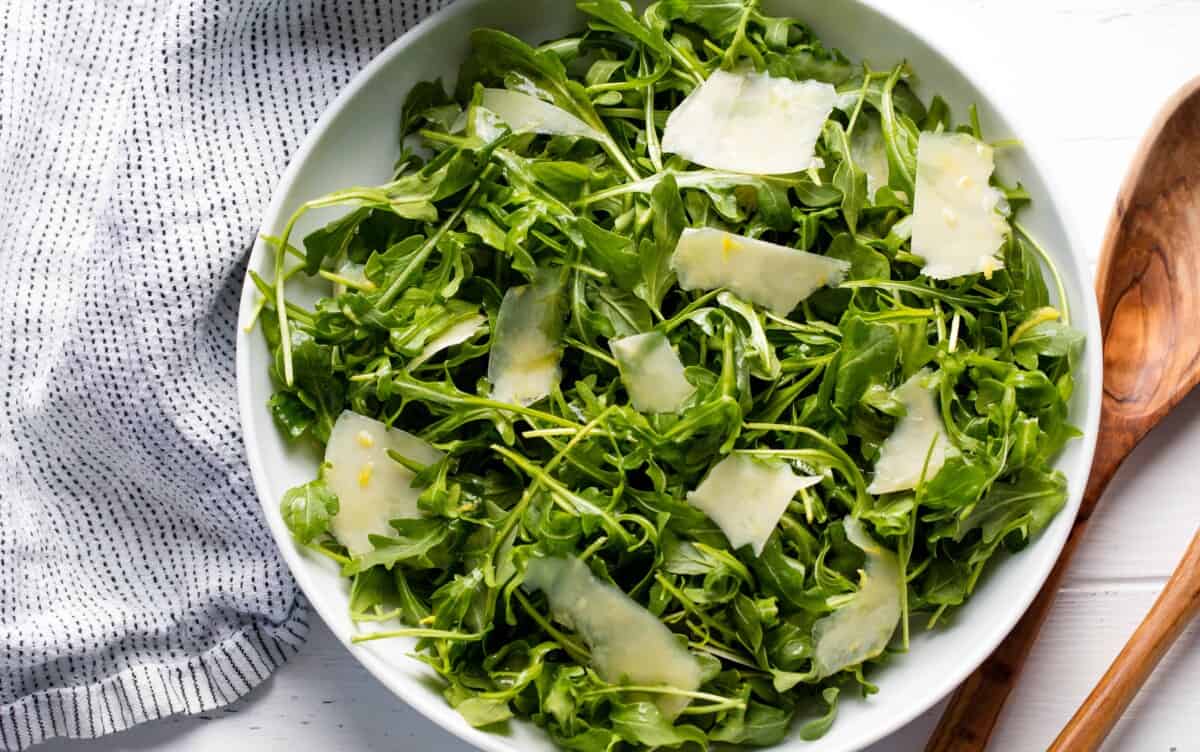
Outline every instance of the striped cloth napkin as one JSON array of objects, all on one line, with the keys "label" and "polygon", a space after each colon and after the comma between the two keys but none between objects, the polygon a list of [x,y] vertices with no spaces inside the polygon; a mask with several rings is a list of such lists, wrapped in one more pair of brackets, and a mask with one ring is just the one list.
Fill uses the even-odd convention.
[{"label": "striped cloth napkin", "polygon": [[0,750],[20,750],[52,737],[97,737],[166,715],[207,711],[247,693],[299,648],[307,629],[307,609],[263,524],[244,459],[236,409],[233,359],[236,306],[247,256],[274,182],[326,104],[358,69],[443,0],[208,0],[77,2],[70,0],[9,0],[0,4],[0,190],[0,371],[5,375],[0,420]]}]

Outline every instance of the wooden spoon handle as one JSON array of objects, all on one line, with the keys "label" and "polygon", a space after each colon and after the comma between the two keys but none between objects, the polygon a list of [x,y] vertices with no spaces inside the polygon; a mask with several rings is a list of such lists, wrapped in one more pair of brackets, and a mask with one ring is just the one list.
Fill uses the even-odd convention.
[{"label": "wooden spoon handle", "polygon": [[1102,410],[1100,435],[1106,438],[1099,443],[1081,504],[1068,538],[1053,569],[1035,599],[1014,628],[986,661],[968,677],[953,695],[926,747],[926,752],[979,752],[985,748],[1006,701],[1056,597],[1061,583],[1098,502],[1137,437],[1128,431],[1113,410]]},{"label": "wooden spoon handle", "polygon": [[1036,598],[1009,635],[984,663],[966,679],[953,695],[926,747],[926,752],[980,752],[984,750],[1005,703],[1055,599],[1069,561],[1082,535],[1084,525],[1073,528],[1057,563]]},{"label": "wooden spoon handle", "polygon": [[1102,678],[1051,746],[1050,752],[1089,752],[1098,748],[1168,649],[1200,611],[1200,533],[1196,534],[1180,563],[1148,614]]}]

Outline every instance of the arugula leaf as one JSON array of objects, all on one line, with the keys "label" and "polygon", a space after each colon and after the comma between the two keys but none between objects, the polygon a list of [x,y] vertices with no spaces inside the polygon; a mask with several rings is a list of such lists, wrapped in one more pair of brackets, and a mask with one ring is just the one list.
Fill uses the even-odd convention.
[{"label": "arugula leaf", "polygon": [[366,208],[359,208],[306,235],[304,239],[305,255],[305,271],[309,274],[315,274],[322,266],[324,259],[337,259],[345,252],[353,235],[371,211]]},{"label": "arugula leaf", "polygon": [[860,316],[849,317],[842,326],[843,338],[837,370],[834,405],[844,413],[857,403],[870,385],[887,379],[895,368],[899,355],[899,345],[896,331],[891,325],[867,322]]},{"label": "arugula leaf", "polygon": [[801,728],[799,734],[801,739],[808,741],[813,741],[822,737],[829,729],[836,718],[839,692],[838,687],[830,687],[822,690],[822,697],[828,709],[825,715],[805,723]]},{"label": "arugula leaf", "polygon": [[594,289],[594,297],[598,310],[608,321],[616,338],[650,331],[652,325],[651,312],[644,302],[630,293],[615,287],[599,286]]},{"label": "arugula leaf", "polygon": [[675,275],[670,266],[670,260],[680,236],[687,223],[684,207],[675,177],[668,173],[650,189],[650,209],[653,219],[653,245],[644,245],[641,254],[641,280],[635,288],[636,294],[646,302],[655,312],[659,312],[665,295],[675,282]]},{"label": "arugula leaf", "polygon": [[337,416],[345,407],[345,387],[335,370],[332,348],[318,343],[313,338],[298,332],[293,337],[293,360],[296,365],[295,394],[298,401],[304,404],[314,415],[310,428],[320,442],[326,442]]},{"label": "arugula leaf", "polygon": [[281,391],[273,394],[268,403],[277,426],[289,439],[294,440],[305,434],[313,424],[316,414],[297,396],[293,392]]},{"label": "arugula leaf", "polygon": [[420,123],[427,118],[430,110],[453,102],[445,91],[440,80],[419,82],[413,86],[405,100],[401,113],[400,132],[402,138],[414,132]]},{"label": "arugula leaf", "polygon": [[671,19],[679,19],[700,26],[712,37],[723,42],[732,39],[742,19],[754,5],[743,0],[664,0],[660,4],[660,12],[663,17]]},{"label": "arugula leaf", "polygon": [[857,233],[859,216],[867,202],[867,174],[854,163],[850,142],[845,130],[839,122],[831,120],[826,123],[824,136],[828,149],[840,159],[831,183],[841,192],[841,206],[842,214],[852,237]]},{"label": "arugula leaf", "polygon": [[916,170],[918,131],[914,123],[903,113],[898,110],[895,100],[896,88],[905,72],[904,66],[900,65],[893,70],[882,90],[880,111],[882,118],[882,126],[889,164],[889,185],[896,190],[905,192],[910,203],[914,195]]},{"label": "arugula leaf", "polygon": [[971,509],[970,513],[935,532],[934,539],[946,536],[960,542],[970,531],[979,530],[983,544],[991,544],[1004,539],[1011,533],[1019,533],[1019,540],[1024,541],[1042,530],[1066,503],[1066,480],[1062,473],[1028,471],[1021,473],[1013,482],[1000,482],[993,485],[991,491]]},{"label": "arugula leaf", "polygon": [[706,735],[700,728],[690,725],[674,725],[663,716],[657,705],[651,702],[642,701],[615,706],[609,716],[614,732],[627,742],[643,745],[647,747],[676,747],[689,742],[704,746],[706,742]]},{"label": "arugula leaf", "polygon": [[295,487],[286,492],[281,502],[280,513],[290,532],[300,543],[308,543],[327,532],[330,520],[338,512],[339,504],[336,496],[320,478],[308,483]]},{"label": "arugula leaf", "polygon": [[482,728],[503,722],[513,717],[513,713],[507,700],[487,698],[476,696],[470,696],[456,702],[449,698],[452,705],[473,728]]},{"label": "arugula leaf", "polygon": [[709,733],[710,739],[714,741],[754,746],[767,746],[779,743],[786,737],[794,714],[791,709],[748,700],[746,709],[737,709],[727,716],[722,723]]},{"label": "arugula leaf", "polygon": [[342,569],[343,576],[351,576],[377,566],[391,569],[399,563],[420,569],[439,565],[428,557],[430,552],[446,540],[450,532],[450,528],[445,521],[435,518],[393,520],[391,524],[397,531],[396,536],[372,536],[373,551],[357,557]]},{"label": "arugula leaf", "polygon": [[474,49],[467,69],[469,74],[460,80],[460,93],[466,84],[474,85],[477,75],[486,74],[501,78],[514,73],[521,75],[542,96],[577,117],[603,135],[601,143],[610,156],[628,174],[635,179],[640,175],[611,136],[593,106],[582,85],[568,77],[561,59],[551,52],[533,48],[515,37],[495,29],[477,29],[470,35]]}]

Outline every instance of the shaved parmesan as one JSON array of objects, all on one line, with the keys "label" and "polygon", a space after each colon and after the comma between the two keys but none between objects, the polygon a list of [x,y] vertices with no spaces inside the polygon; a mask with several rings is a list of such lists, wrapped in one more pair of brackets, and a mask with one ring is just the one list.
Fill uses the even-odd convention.
[{"label": "shaved parmesan", "polygon": [[868,187],[868,197],[874,198],[878,189],[888,185],[889,177],[889,165],[880,120],[865,113],[861,113],[851,138],[851,154],[856,166],[866,172]]},{"label": "shaved parmesan", "polygon": [[815,144],[838,98],[835,88],[827,83],[775,77],[765,73],[745,72],[738,73],[716,70],[675,109],[668,118],[662,140],[662,150],[682,156],[692,162],[710,168],[757,174],[782,174],[802,171],[814,166]]},{"label": "shaved parmesan", "polygon": [[652,413],[672,413],[678,411],[695,390],[685,377],[682,363],[665,335],[657,332],[648,332],[610,341],[610,348],[618,363],[622,379],[634,408],[641,412]]},{"label": "shaved parmesan", "polygon": [[763,548],[794,495],[800,490],[821,482],[821,476],[798,476],[787,463],[775,460],[762,460],[743,454],[731,454],[714,466],[699,486],[687,495],[687,501],[704,512],[725,534],[734,550],[749,544],[756,556],[761,555]]},{"label": "shaved parmesan", "polygon": [[[906,413],[897,423],[891,435],[884,441],[875,465],[873,481],[867,489],[869,493],[877,495],[916,488],[923,471],[926,479],[932,479],[944,465],[947,455],[954,450],[947,437],[930,380],[930,372],[926,369],[916,374],[895,390],[894,395],[904,406]],[[926,453],[930,456],[926,468]]]},{"label": "shaved parmesan", "polygon": [[603,135],[571,113],[529,94],[505,89],[488,88],[483,90],[480,106],[494,113],[516,133],[533,133],[581,137],[603,141]]},{"label": "shaved parmesan", "polygon": [[406,367],[411,370],[416,368],[438,353],[448,348],[465,342],[486,327],[487,319],[483,315],[475,314],[453,324],[431,339],[427,343],[418,355]]},{"label": "shaved parmesan", "polygon": [[933,279],[947,279],[975,273],[989,274],[1003,267],[996,255],[1009,232],[1008,224],[997,211],[1004,201],[1003,195],[988,183],[994,168],[993,148],[968,135],[957,133],[921,133],[919,141],[912,232],[912,251],[926,260],[921,273]]},{"label": "shaved parmesan", "polygon": [[846,262],[711,228],[686,228],[682,232],[671,260],[671,267],[676,272],[680,287],[686,290],[726,288],[742,298],[765,307],[780,316],[786,316],[804,299],[822,286],[839,284],[851,266]]},{"label": "shaved parmesan", "polygon": [[552,273],[542,273],[534,284],[510,288],[505,294],[500,307],[489,357],[488,378],[492,388],[492,400],[522,405],[532,404],[549,395],[560,379],[562,312],[561,288]]},{"label": "shaved parmesan", "polygon": [[326,447],[324,479],[332,492],[338,497],[339,508],[330,525],[333,535],[353,556],[373,551],[369,535],[387,536],[395,534],[388,521],[395,519],[420,517],[416,502],[422,490],[411,487],[415,474],[386,454],[388,449],[420,464],[434,464],[443,455],[416,436],[350,411],[343,411],[335,423]]},{"label": "shaved parmesan", "polygon": [[[365,265],[347,261],[337,271],[338,276],[353,283],[357,283],[361,287],[373,286],[367,278],[365,274]],[[338,281],[333,281],[333,292],[335,297],[339,296],[347,292],[349,288],[346,284]]]},{"label": "shaved parmesan", "polygon": [[848,540],[864,552],[866,558],[859,588],[848,602],[829,615],[817,620],[813,627],[814,656],[812,666],[819,680],[881,654],[888,644],[901,616],[901,573],[896,555],[879,544],[866,532],[858,519],[847,517],[843,523]]},{"label": "shaved parmesan", "polygon": [[[619,589],[595,577],[579,558],[533,558],[528,565],[523,588],[544,591],[555,619],[579,633],[590,649],[592,666],[605,681],[612,683],[628,682],[639,685],[666,685],[685,691],[695,691],[701,684],[701,670],[698,662],[660,620]],[[689,698],[660,694],[656,700],[660,710],[672,718],[686,707]]]}]

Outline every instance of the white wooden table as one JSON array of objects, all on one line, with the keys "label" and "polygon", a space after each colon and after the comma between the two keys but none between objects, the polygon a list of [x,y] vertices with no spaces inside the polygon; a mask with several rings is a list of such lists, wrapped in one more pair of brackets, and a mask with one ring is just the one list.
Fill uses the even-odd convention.
[{"label": "white wooden table", "polygon": [[[977,64],[998,86],[1015,119],[1045,129],[1050,167],[1067,193],[1064,199],[1093,263],[1117,188],[1141,133],[1160,104],[1187,79],[1200,74],[1200,0],[905,0],[904,11],[918,28],[949,27],[971,35]],[[1200,522],[1200,488],[1195,473],[1200,456],[1200,394],[1196,394],[1140,447],[1114,482],[1091,527],[1026,670],[1002,718],[990,749],[1006,752],[1044,749],[1109,663],[1152,602]],[[397,700],[361,667],[315,618],[313,635],[301,654],[243,701],[205,716],[161,721],[98,741],[53,742],[40,749],[52,751],[171,750],[175,752],[281,750],[387,750],[391,752],[467,752],[463,744]],[[1200,627],[1193,626],[1172,651],[1110,738],[1106,749],[1157,752],[1200,752]],[[940,712],[938,707],[870,751],[920,750]]]}]

